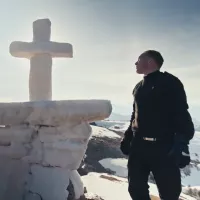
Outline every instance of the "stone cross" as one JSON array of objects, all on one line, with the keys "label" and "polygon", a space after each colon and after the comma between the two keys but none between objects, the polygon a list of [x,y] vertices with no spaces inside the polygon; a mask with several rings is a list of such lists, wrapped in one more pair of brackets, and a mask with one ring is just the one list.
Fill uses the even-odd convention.
[{"label": "stone cross", "polygon": [[73,48],[71,44],[67,43],[62,43],[54,42],[50,41],[51,31],[51,21],[48,19],[40,19],[33,22],[33,42],[23,42],[15,41],[10,44],[10,54],[15,57],[24,58],[30,59],[30,63],[29,86],[29,97],[30,101],[51,100],[52,98],[52,58],[56,57],[60,57],[73,58]]}]

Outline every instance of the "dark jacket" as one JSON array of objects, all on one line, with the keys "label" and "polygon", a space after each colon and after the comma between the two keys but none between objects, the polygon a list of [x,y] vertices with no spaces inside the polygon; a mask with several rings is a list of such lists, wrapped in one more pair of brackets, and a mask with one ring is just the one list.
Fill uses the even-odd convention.
[{"label": "dark jacket", "polygon": [[135,137],[145,137],[156,138],[162,140],[171,140],[175,134],[180,135],[182,139],[188,142],[193,138],[195,130],[194,129],[194,125],[191,117],[188,111],[188,106],[187,99],[183,84],[178,78],[173,75],[169,73],[165,72],[156,71],[144,77],[135,87],[133,91],[133,95],[134,99],[132,117],[131,115],[130,125],[126,132],[123,139],[131,141],[134,133]]}]

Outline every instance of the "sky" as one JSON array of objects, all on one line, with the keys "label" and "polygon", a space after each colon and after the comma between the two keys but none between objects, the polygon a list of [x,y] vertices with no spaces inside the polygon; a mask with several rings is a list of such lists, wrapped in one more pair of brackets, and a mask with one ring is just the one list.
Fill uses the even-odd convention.
[{"label": "sky", "polygon": [[29,60],[12,57],[9,52],[9,46],[12,41],[32,41],[32,22],[40,18],[48,18],[52,21],[51,32],[51,40],[58,42],[67,42],[73,45],[73,58],[57,58],[53,59],[52,82],[53,100],[84,99],[107,99],[111,101],[115,112],[123,114],[130,114],[132,107],[132,91],[136,83],[142,79],[141,75],[136,74],[134,63],[142,52],[148,49],[154,49],[160,51],[165,60],[162,71],[167,71],[179,77],[184,85],[192,115],[200,120],[200,91],[198,87],[200,84],[199,76],[200,78],[200,51],[199,47],[200,43],[200,1],[196,0],[178,0],[174,1],[146,0],[55,0],[10,0],[4,1],[2,0],[0,8],[0,22],[1,26],[0,49],[0,58],[1,62],[0,69],[0,88],[1,92],[0,99],[1,102],[24,101],[29,101],[29,91],[28,86],[30,65]]}]

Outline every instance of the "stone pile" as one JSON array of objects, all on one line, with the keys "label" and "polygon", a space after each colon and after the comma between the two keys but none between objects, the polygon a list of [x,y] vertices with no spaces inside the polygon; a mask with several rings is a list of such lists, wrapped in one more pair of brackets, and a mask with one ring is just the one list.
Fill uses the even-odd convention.
[{"label": "stone pile", "polygon": [[89,123],[94,121],[103,119],[109,116],[112,110],[110,102],[106,100],[76,100],[72,101],[44,101],[17,103],[0,103],[0,122],[1,126],[0,131],[0,199],[13,200],[64,200],[68,198],[69,194],[68,189],[71,182],[74,190],[69,192],[74,195],[73,199],[79,199],[84,193],[84,186],[77,171],[83,158],[92,132]]}]

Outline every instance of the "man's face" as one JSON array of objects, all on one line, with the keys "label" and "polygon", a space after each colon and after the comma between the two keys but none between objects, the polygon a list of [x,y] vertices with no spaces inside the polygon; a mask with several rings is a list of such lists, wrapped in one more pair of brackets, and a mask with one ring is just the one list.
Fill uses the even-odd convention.
[{"label": "man's face", "polygon": [[139,74],[146,74],[147,70],[148,72],[149,67],[149,63],[150,59],[146,56],[144,55],[140,55],[137,62],[135,63],[136,67],[136,72]]}]

